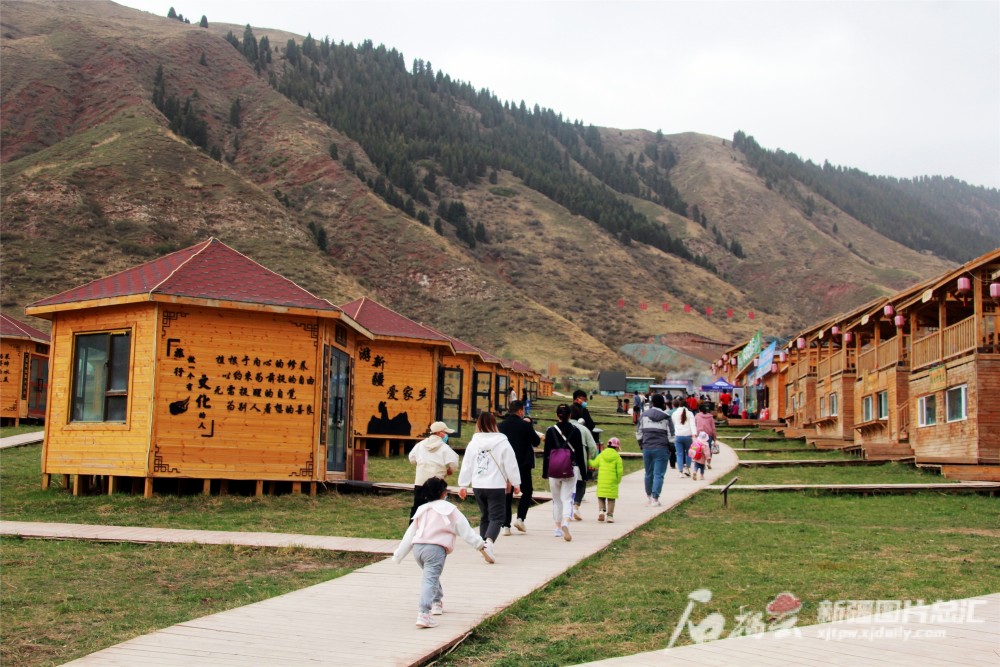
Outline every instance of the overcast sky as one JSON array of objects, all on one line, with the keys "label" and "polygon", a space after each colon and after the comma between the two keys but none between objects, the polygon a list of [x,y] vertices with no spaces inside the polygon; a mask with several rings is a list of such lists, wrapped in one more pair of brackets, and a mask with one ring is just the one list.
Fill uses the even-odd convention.
[{"label": "overcast sky", "polygon": [[194,24],[205,14],[209,21],[274,28],[356,44],[368,39],[402,51],[409,66],[418,57],[453,77],[491,90],[501,99],[548,107],[570,119],[605,127],[659,129],[668,134],[692,131],[728,138],[741,129],[767,149],[781,148],[807,159],[858,168],[872,174],[905,177],[924,175],[954,176],[972,184],[1000,188],[1000,0],[933,2],[733,2],[617,1],[581,2],[573,0],[491,1],[193,0],[117,0],[122,4],[165,16],[171,5]]}]

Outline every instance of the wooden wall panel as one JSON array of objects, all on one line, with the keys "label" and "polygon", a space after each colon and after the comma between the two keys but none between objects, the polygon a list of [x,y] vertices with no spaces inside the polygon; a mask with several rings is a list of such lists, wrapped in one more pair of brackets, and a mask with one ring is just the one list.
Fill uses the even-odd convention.
[{"label": "wooden wall panel", "polygon": [[22,401],[21,396],[24,366],[24,355],[30,350],[35,350],[35,343],[31,341],[4,338],[0,340],[0,417],[7,418],[24,418],[27,414],[27,401]]},{"label": "wooden wall panel", "polygon": [[[145,464],[151,421],[150,407],[153,389],[153,347],[157,322],[155,305],[149,303],[109,307],[87,311],[73,311],[55,314],[53,323],[49,365],[50,369],[47,424],[43,446],[42,472],[50,474],[115,474],[137,476],[145,475]],[[127,419],[125,423],[83,423],[70,421],[73,371],[74,335],[121,329],[131,329],[131,353]]]},{"label": "wooden wall panel", "polygon": [[359,341],[355,354],[355,384],[354,435],[414,437],[423,436],[435,417],[438,359],[440,355],[437,347],[376,340],[372,341]]},{"label": "wooden wall panel", "polygon": [[319,422],[322,410],[322,335],[325,325],[316,318],[269,313],[163,305],[157,340],[157,391],[150,463],[153,477],[175,477],[288,480],[325,479],[325,462],[317,462]]},{"label": "wooden wall panel", "polygon": [[[956,463],[1000,463],[1000,412],[995,401],[985,398],[1000,395],[1000,364],[996,360],[967,357],[945,365],[946,388],[967,384],[967,420],[947,422],[945,388],[932,387],[930,369],[915,373],[910,380],[912,437],[914,450],[918,461]],[[917,427],[916,407],[919,397],[933,394],[936,398],[937,423],[933,426]]]}]

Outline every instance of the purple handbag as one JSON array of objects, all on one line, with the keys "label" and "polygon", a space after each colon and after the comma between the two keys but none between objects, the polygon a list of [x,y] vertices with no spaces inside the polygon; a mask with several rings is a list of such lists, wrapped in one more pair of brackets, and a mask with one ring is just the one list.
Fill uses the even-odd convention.
[{"label": "purple handbag", "polygon": [[[573,464],[573,450],[569,447],[552,449],[549,454],[548,468],[547,472],[549,478],[570,478],[574,477]],[[565,437],[557,427],[553,426],[558,435],[566,442]]]}]

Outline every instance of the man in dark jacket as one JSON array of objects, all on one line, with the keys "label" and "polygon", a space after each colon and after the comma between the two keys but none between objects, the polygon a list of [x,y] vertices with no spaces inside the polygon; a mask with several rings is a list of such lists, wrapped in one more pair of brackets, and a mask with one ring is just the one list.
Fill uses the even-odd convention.
[{"label": "man in dark jacket", "polygon": [[671,450],[675,447],[672,443],[673,423],[669,414],[665,410],[665,401],[663,395],[655,394],[651,398],[652,406],[641,415],[636,433],[637,440],[642,450],[645,473],[645,489],[650,506],[660,506],[659,498]]},{"label": "man in dark jacket", "polygon": [[[507,437],[514,451],[521,478],[521,495],[518,505],[516,519],[512,524],[519,532],[527,532],[524,522],[528,510],[532,503],[533,486],[532,481],[532,470],[535,466],[535,449],[540,443],[540,437],[534,429],[532,420],[525,416],[525,404],[519,400],[512,400],[508,407],[508,414],[498,426],[499,431]],[[505,519],[503,525],[503,535],[509,535],[511,527],[513,496],[513,492],[508,492],[506,498]]]}]

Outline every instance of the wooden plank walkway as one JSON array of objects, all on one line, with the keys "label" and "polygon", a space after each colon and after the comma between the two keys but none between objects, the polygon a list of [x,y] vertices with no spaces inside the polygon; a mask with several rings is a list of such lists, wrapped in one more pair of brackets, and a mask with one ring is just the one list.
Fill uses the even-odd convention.
[{"label": "wooden plank walkway", "polygon": [[[980,597],[910,608],[895,614],[869,616],[796,628],[797,632],[780,635],[774,632],[753,636],[730,638],[600,661],[589,662],[577,667],[647,667],[740,665],[748,667],[782,665],[881,667],[885,665],[930,666],[938,665],[993,666],[1000,664],[1000,593]],[[669,626],[677,619],[665,619]]]},{"label": "wooden plank walkway", "polygon": [[44,437],[44,429],[39,431],[10,436],[4,438],[0,438],[0,449],[3,449],[41,443]]},{"label": "wooden plank walkway", "polygon": [[[864,484],[798,484],[776,485],[733,485],[729,487],[729,492],[744,491],[772,492],[779,491],[802,491],[819,490],[837,493],[908,493],[926,491],[954,493],[1000,493],[1000,482],[983,482],[970,481],[966,482],[940,483]],[[721,491],[724,487],[720,485],[710,485],[708,489]]]},{"label": "wooden plank walkway", "polygon": [[[889,461],[854,458],[850,459],[800,459],[758,460],[744,459],[739,462],[739,467],[821,467],[828,466],[853,467],[880,466],[889,463]],[[898,462],[913,464],[914,460],[911,456],[909,459],[897,459]]]},{"label": "wooden plank walkway", "polygon": [[667,475],[661,497],[662,507],[647,507],[641,470],[624,477],[613,524],[596,522],[597,502],[590,490],[583,505],[584,521],[572,523],[572,542],[554,537],[550,505],[535,507],[527,516],[528,533],[501,537],[496,546],[496,564],[486,564],[480,554],[460,542],[449,557],[442,576],[446,610],[437,628],[419,630],[414,624],[420,585],[420,570],[410,556],[402,565],[387,559],[331,581],[248,606],[192,620],[111,647],[75,661],[72,665],[253,665],[257,666],[316,665],[417,665],[449,649],[482,622],[552,580],[572,566],[606,547],[734,469],[738,460],[729,448],[723,446],[704,482]]},{"label": "wooden plank walkway", "polygon": [[111,542],[160,543],[185,543],[277,547],[300,547],[324,550],[392,554],[399,541],[393,540],[295,534],[221,531],[136,527],[9,521],[0,521],[0,535],[50,539],[72,539]]}]

